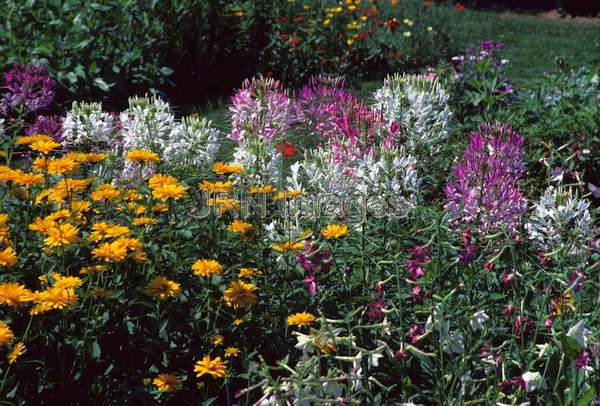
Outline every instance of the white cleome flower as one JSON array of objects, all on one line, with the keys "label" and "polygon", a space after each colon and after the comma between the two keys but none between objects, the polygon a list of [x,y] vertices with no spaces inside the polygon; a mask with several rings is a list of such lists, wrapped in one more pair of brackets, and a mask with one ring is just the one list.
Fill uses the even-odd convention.
[{"label": "white cleome flower", "polygon": [[185,165],[200,166],[214,161],[220,148],[220,131],[211,127],[211,121],[196,117],[187,117],[182,119],[180,123],[173,128],[164,144],[164,149],[162,155],[165,162],[175,165],[181,166]]},{"label": "white cleome flower", "polygon": [[79,147],[106,146],[115,147],[116,140],[114,136],[115,124],[113,115],[102,111],[102,107],[101,103],[83,103],[73,102],[71,110],[67,113],[63,123],[63,145],[71,147]]},{"label": "white cleome flower", "polygon": [[300,167],[295,168],[292,177],[288,177],[288,183],[297,184],[301,183],[311,196],[318,196],[322,214],[335,216],[344,219],[363,220],[367,214],[374,217],[403,216],[409,210],[416,206],[420,182],[416,168],[416,159],[399,148],[377,150],[359,159],[343,163],[335,162],[331,151],[326,147],[312,150]]},{"label": "white cleome flower", "polygon": [[128,151],[134,149],[149,149],[158,152],[164,150],[176,125],[175,121],[175,117],[171,112],[169,105],[164,101],[158,97],[154,96],[150,97],[133,97],[129,98],[129,108],[123,112],[119,116],[122,128],[121,132],[123,139],[124,149]]},{"label": "white cleome flower", "polygon": [[591,216],[589,210],[590,203],[585,199],[581,199],[571,189],[560,187],[549,186],[534,206],[529,220],[525,226],[529,237],[537,247],[546,251],[553,251],[560,248],[565,248],[568,253],[575,255],[584,255],[587,251],[585,247],[593,236],[591,225]]},{"label": "white cleome flower", "polygon": [[449,124],[452,114],[448,104],[449,95],[436,78],[429,78],[423,75],[397,74],[387,77],[382,88],[374,92],[375,107],[383,111],[384,117],[388,122],[395,122],[399,124],[406,141],[405,145],[409,152],[418,155],[420,163],[424,164],[437,152],[448,135],[450,128]]}]

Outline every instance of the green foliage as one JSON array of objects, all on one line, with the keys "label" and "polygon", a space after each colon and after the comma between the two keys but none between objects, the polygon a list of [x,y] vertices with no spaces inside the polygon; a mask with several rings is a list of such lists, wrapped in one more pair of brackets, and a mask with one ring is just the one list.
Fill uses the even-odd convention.
[{"label": "green foliage", "polygon": [[165,7],[159,1],[118,0],[89,3],[72,0],[34,1],[7,0],[0,3],[0,13],[3,17],[0,23],[0,54],[5,55],[0,64],[1,70],[7,70],[14,61],[27,61],[46,65],[51,73],[69,93],[71,97],[86,98],[112,93],[116,94],[145,89],[160,82],[172,71],[164,65],[163,55],[168,44],[167,26],[159,19]]},{"label": "green foliage", "polygon": [[265,51],[264,62],[274,76],[292,84],[301,84],[312,75],[325,73],[344,75],[349,79],[353,79],[425,66],[449,55],[449,39],[445,23],[447,14],[455,10],[442,7],[424,7],[420,1],[384,2],[377,4],[360,0],[341,5],[334,2],[284,2],[277,11],[270,37],[270,43]]}]

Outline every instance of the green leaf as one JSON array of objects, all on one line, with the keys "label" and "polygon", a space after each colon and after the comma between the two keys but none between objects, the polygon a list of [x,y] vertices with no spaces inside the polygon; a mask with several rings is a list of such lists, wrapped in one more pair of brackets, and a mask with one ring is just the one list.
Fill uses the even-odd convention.
[{"label": "green leaf", "polygon": [[583,395],[582,397],[577,400],[576,406],[587,406],[591,404],[595,396],[595,389],[594,387],[590,387]]},{"label": "green leaf", "polygon": [[91,355],[93,359],[100,359],[101,353],[101,349],[97,341],[94,341],[92,345],[92,353]]},{"label": "green leaf", "polygon": [[103,79],[98,77],[99,78],[95,78],[93,82],[95,86],[104,91],[107,92],[111,89],[109,88],[114,84],[107,84]]},{"label": "green leaf", "polygon": [[73,72],[68,72],[66,75],[66,77],[71,84],[75,84],[78,80],[77,75]]},{"label": "green leaf", "polygon": [[562,338],[562,342],[563,350],[565,354],[568,358],[573,359],[577,357],[581,353],[581,349],[579,344],[574,338],[564,335]]},{"label": "green leaf", "polygon": [[160,67],[160,71],[163,75],[167,76],[170,75],[174,72],[174,70],[168,67],[162,67],[161,69]]}]

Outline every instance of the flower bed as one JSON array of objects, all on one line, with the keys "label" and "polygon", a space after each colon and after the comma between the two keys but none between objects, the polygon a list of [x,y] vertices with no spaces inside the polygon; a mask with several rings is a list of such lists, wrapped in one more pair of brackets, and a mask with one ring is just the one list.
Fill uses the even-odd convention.
[{"label": "flower bed", "polygon": [[[530,98],[531,90],[512,87],[499,71],[505,63],[494,63],[498,46],[487,41],[449,65],[423,75],[392,75],[374,95],[371,104],[352,95],[341,77],[319,76],[294,93],[272,78],[248,79],[231,99],[231,133],[223,134],[198,116],[176,117],[167,103],[157,97],[131,97],[122,113],[104,111],[100,103],[76,103],[60,117],[41,114],[52,101],[54,84],[41,67],[20,64],[4,76],[7,86],[0,105],[3,161],[0,171],[0,350],[7,359],[0,361],[2,397],[15,404],[81,403],[89,400],[108,403],[259,404],[371,404],[492,403],[589,404],[599,397],[599,231],[597,220],[596,153],[577,148],[597,141],[600,86],[593,72],[580,72],[557,93],[550,79],[545,83],[548,97]],[[562,113],[575,97],[588,111],[586,118],[569,127],[539,119],[540,103]],[[546,140],[524,123],[533,118],[553,131]],[[574,139],[570,128],[588,128]],[[234,145],[233,152],[223,148],[226,136]],[[508,123],[494,122],[493,117],[507,117]],[[523,103],[534,107],[521,114]]]}]

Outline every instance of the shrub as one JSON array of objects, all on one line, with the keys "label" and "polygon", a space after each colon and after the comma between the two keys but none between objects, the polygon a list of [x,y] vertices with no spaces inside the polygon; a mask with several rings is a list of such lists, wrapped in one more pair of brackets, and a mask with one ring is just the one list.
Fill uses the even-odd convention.
[{"label": "shrub", "polygon": [[436,62],[438,58],[450,52],[444,21],[445,8],[434,6],[425,7],[421,1],[387,1],[375,4],[367,1],[357,0],[341,3],[316,1],[304,3],[284,2],[277,11],[278,18],[273,23],[269,46],[265,49],[264,61],[267,69],[287,83],[298,84],[305,82],[308,77],[318,74],[344,75],[350,79],[364,77],[374,73],[392,72],[419,67]]},{"label": "shrub", "polygon": [[0,53],[4,56],[0,66],[0,70],[6,70],[12,62],[25,61],[46,65],[52,75],[69,94],[62,92],[59,100],[76,96],[86,98],[103,96],[110,92],[114,95],[143,90],[160,83],[170,71],[165,65],[164,53],[168,46],[169,34],[167,25],[160,18],[164,6],[156,2],[143,2],[135,0],[116,0],[86,4],[73,0],[50,2],[27,2],[8,0],[0,3],[0,15],[5,16],[0,23]]}]

